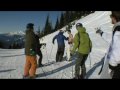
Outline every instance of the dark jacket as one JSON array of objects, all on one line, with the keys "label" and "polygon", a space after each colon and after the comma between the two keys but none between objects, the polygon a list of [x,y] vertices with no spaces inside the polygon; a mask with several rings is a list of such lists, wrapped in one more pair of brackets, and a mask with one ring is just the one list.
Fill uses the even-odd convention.
[{"label": "dark jacket", "polygon": [[53,43],[54,45],[54,40],[57,39],[58,46],[65,46],[64,40],[68,40],[68,38],[66,38],[63,34],[63,32],[59,32],[60,33],[53,38]]},{"label": "dark jacket", "polygon": [[[33,31],[31,30],[26,30],[25,41],[25,55],[31,55],[31,50],[35,52],[36,42],[35,35]],[[34,53],[33,57],[35,55]]]},{"label": "dark jacket", "polygon": [[39,51],[40,51],[41,46],[43,45],[41,44],[40,43],[39,38],[41,38],[37,35],[35,35],[36,41],[36,50]]}]

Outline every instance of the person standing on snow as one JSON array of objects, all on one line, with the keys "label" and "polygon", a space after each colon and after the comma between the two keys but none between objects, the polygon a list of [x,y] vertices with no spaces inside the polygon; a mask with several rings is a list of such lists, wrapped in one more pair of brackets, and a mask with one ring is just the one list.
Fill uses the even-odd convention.
[{"label": "person standing on snow", "polygon": [[69,34],[68,41],[67,54],[67,60],[70,61],[71,52],[73,45],[73,35],[71,34],[71,30],[67,30],[68,34]]},{"label": "person standing on snow", "polygon": [[[112,32],[113,32],[112,36],[112,40],[109,48],[107,53],[105,57],[105,61],[104,61],[105,63],[103,67],[103,71],[101,73],[101,78],[109,78],[116,79],[120,79],[120,11],[112,11],[112,14],[110,15],[112,22],[112,24],[114,24]],[[102,37],[104,34],[105,33],[101,30],[97,30],[96,33],[99,33]]]},{"label": "person standing on snow", "polygon": [[56,35],[53,39],[52,43],[54,44],[55,39],[57,39],[58,47],[56,55],[56,62],[61,62],[63,58],[65,46],[64,40],[68,40],[68,38],[67,38],[63,35],[63,31],[61,29],[59,33],[57,34],[59,35]]},{"label": "person standing on snow", "polygon": [[42,46],[42,44],[40,44],[39,37],[36,33],[35,37],[36,39],[36,53],[39,57],[38,62],[38,67],[42,67],[43,66],[42,61],[43,56],[41,50],[40,50]]},{"label": "person standing on snow", "polygon": [[33,30],[34,30],[33,26],[35,25],[31,23],[30,23],[26,25],[28,26],[25,28],[27,28],[25,38],[25,49],[26,61],[24,69],[24,74],[23,79],[30,79],[28,78],[32,79],[36,77],[36,74],[35,76],[37,65],[36,52],[35,47],[36,49],[36,40],[35,35]]},{"label": "person standing on snow", "polygon": [[[77,32],[74,38],[74,44],[71,54],[73,55],[77,49],[76,55],[77,57],[75,68],[75,78],[73,79],[84,79],[85,75],[86,75],[86,71],[85,62],[87,59],[88,55],[91,51],[92,45],[92,43],[89,36],[86,32],[86,30],[81,23],[77,23],[76,26],[76,30],[77,28],[78,34]],[[80,73],[80,66],[81,68],[81,76]]]}]

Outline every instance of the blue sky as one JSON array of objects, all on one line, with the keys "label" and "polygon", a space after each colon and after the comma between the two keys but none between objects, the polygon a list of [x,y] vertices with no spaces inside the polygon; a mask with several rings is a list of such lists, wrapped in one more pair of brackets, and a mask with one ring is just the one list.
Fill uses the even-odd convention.
[{"label": "blue sky", "polygon": [[35,30],[38,30],[39,25],[42,30],[45,24],[46,18],[49,13],[50,17],[50,22],[51,20],[54,26],[56,21],[57,16],[60,17],[61,11],[0,11],[0,32],[4,33],[8,32],[23,31],[26,29],[26,24],[29,23],[34,23],[35,25]]}]

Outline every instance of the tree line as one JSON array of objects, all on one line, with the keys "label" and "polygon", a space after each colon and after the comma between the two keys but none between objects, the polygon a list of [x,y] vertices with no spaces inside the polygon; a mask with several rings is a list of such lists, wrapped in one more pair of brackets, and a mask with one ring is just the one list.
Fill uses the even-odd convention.
[{"label": "tree line", "polygon": [[44,36],[52,33],[65,26],[65,25],[69,25],[68,26],[67,30],[68,29],[71,27],[70,23],[71,25],[70,21],[71,22],[78,19],[82,18],[82,16],[85,16],[89,14],[95,12],[93,11],[64,11],[66,12],[62,12],[60,17],[61,18],[57,17],[55,25],[55,27],[52,26],[52,21],[51,23],[49,15],[47,16],[44,28],[43,27],[43,31],[42,29],[41,31],[39,26],[37,33],[38,31],[39,36],[42,37]]}]

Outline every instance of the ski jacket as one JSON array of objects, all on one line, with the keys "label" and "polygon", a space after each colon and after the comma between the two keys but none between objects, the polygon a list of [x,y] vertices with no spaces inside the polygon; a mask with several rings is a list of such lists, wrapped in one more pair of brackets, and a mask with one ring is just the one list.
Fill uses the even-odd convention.
[{"label": "ski jacket", "polygon": [[[34,32],[32,30],[28,30],[26,31],[25,40],[25,55],[31,55],[31,51],[32,53],[35,52],[36,46],[36,40]],[[35,55],[36,54],[32,55],[35,56]]]},{"label": "ski jacket", "polygon": [[37,35],[35,35],[36,41],[36,50],[39,51],[40,51],[41,46],[43,45],[41,44],[40,43],[39,36]]},{"label": "ski jacket", "polygon": [[65,46],[65,44],[64,40],[68,40],[68,38],[66,38],[63,34],[63,32],[58,32],[60,33],[53,38],[53,42],[54,44],[54,40],[57,39],[58,46]]},{"label": "ski jacket", "polygon": [[109,60],[109,64],[112,66],[118,66],[116,65],[120,64],[120,22],[118,22],[118,23],[114,25],[113,30],[112,40],[110,45],[109,48],[108,52],[107,53],[107,58],[105,59]]},{"label": "ski jacket", "polygon": [[120,22],[116,23],[113,27],[113,30],[111,31],[113,31],[111,43],[110,44],[107,52],[105,56],[104,64],[103,69],[101,75],[102,80],[104,78],[110,78],[111,80],[112,77],[110,73],[111,73],[111,69],[109,67],[110,65],[114,67],[115,67],[119,66],[117,65],[120,64]]},{"label": "ski jacket", "polygon": [[92,44],[91,40],[90,40],[89,36],[86,32],[86,29],[84,27],[80,27],[78,30],[78,33],[75,35],[74,40],[74,44],[72,52],[73,54],[76,50],[77,48],[78,50],[78,52],[82,54],[89,54],[91,52]]}]

